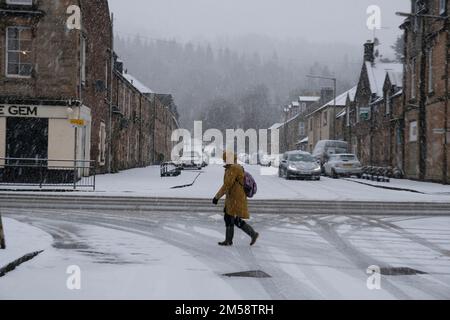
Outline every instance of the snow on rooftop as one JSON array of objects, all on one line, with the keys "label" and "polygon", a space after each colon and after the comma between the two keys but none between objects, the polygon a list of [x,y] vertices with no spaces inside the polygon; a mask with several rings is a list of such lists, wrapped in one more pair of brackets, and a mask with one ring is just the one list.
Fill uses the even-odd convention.
[{"label": "snow on rooftop", "polygon": [[366,62],[366,66],[372,93],[378,96],[383,96],[383,90],[384,82],[386,78],[386,75],[389,70],[392,74],[401,73],[403,72],[403,64],[397,63],[387,63],[375,62],[377,63]]},{"label": "snow on rooftop", "polygon": [[293,101],[295,102],[292,102],[292,106],[295,107],[299,107],[300,105],[301,104],[297,101]]},{"label": "snow on rooftop", "polygon": [[346,116],[347,112],[347,110],[345,109],[343,110],[339,113],[337,114],[336,119],[338,119],[342,117]]},{"label": "snow on rooftop", "polygon": [[356,94],[357,86],[356,86],[351,89],[343,93],[337,97],[336,98],[336,103],[335,105],[334,99],[325,104],[324,107],[336,105],[337,106],[345,106],[347,102],[347,98],[350,97],[350,100],[353,101]]},{"label": "snow on rooftop", "polygon": [[387,75],[393,85],[399,88],[402,88],[403,86],[403,70],[401,71],[397,71],[389,70],[388,72],[387,70]]},{"label": "snow on rooftop", "polygon": [[309,138],[307,137],[298,142],[301,144],[310,142],[309,141]]},{"label": "snow on rooftop", "polygon": [[318,96],[300,96],[299,99],[300,102],[318,102],[320,99],[320,97]]},{"label": "snow on rooftop", "polygon": [[282,125],[283,127],[283,123],[276,123],[270,127],[269,130],[274,130],[279,129]]},{"label": "snow on rooftop", "polygon": [[334,99],[330,101],[321,107],[317,109],[313,112],[310,114],[313,114],[326,108],[330,106],[337,106],[342,107],[346,106],[347,100],[348,97],[353,102],[356,94],[357,86],[356,86],[351,89],[347,91],[336,97],[336,104],[334,100]]},{"label": "snow on rooftop", "polygon": [[153,93],[154,93],[152,90],[147,87],[137,79],[133,76],[127,73],[123,73],[124,78],[128,81],[139,91],[144,94]]}]

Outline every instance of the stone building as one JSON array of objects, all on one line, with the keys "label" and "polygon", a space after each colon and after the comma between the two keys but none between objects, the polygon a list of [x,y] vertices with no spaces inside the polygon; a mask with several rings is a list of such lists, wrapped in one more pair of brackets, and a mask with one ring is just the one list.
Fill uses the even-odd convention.
[{"label": "stone building", "polygon": [[355,88],[351,89],[336,97],[336,101],[335,102],[333,89],[324,88],[322,91],[320,103],[319,107],[314,110],[305,117],[307,122],[308,134],[308,147],[307,151],[312,152],[317,143],[322,140],[336,140],[340,133],[336,119],[337,116],[345,109],[348,96],[354,96]]},{"label": "stone building", "polygon": [[320,101],[320,97],[314,96],[300,96],[297,101],[293,102],[283,109],[283,122],[274,124],[269,130],[268,136],[271,137],[271,130],[279,130],[279,145],[280,153],[295,150],[306,150],[307,146],[307,140],[308,136],[307,132],[306,113]]},{"label": "stone building", "polygon": [[174,144],[171,140],[172,132],[179,127],[178,111],[172,95],[168,94],[155,94],[153,99],[155,100],[154,121],[153,139],[154,143],[153,148],[153,159],[154,163],[160,163],[164,161],[171,161],[171,155]]},{"label": "stone building", "polygon": [[[5,163],[14,164],[12,158],[53,160],[44,163],[54,180],[69,179],[74,167],[88,166],[89,161],[95,162],[98,173],[112,172],[152,164],[155,160],[155,146],[164,145],[164,150],[158,152],[168,158],[170,146],[166,141],[170,139],[171,131],[178,126],[178,115],[174,106],[161,109],[158,97],[130,75],[123,71],[123,63],[118,60],[113,48],[112,25],[107,0],[0,0],[0,177],[9,179],[15,182],[31,182],[23,179],[37,175],[21,170],[5,170]],[[77,176],[89,175],[89,169],[79,169]]]},{"label": "stone building", "polygon": [[[0,158],[36,158],[56,160],[72,160],[71,162],[49,162],[47,166],[73,166],[73,160],[94,160],[98,162],[101,171],[106,171],[108,148],[105,137],[109,114],[108,95],[112,33],[108,5],[108,1],[66,0],[57,1],[45,0],[0,0]],[[81,16],[77,23],[76,8],[81,8]],[[20,181],[20,173],[16,172],[13,178]],[[71,120],[78,120],[78,125],[72,125]],[[75,21],[70,20],[75,12]],[[57,177],[63,170],[54,173]]]},{"label": "stone building", "polygon": [[406,19],[402,26],[405,36],[405,76],[404,81],[405,93],[405,108],[404,112],[405,130],[405,171],[408,178],[449,183],[450,177],[448,168],[450,160],[448,142],[450,137],[449,128],[450,121],[448,108],[449,90],[449,25],[448,12],[450,4],[449,0],[424,0],[422,1],[411,1],[411,13],[417,14]]},{"label": "stone building", "polygon": [[[399,104],[397,99],[401,99],[399,93],[402,87],[401,80],[403,76],[403,65],[400,63],[386,63],[377,58],[375,52],[375,44],[369,41],[364,46],[364,61],[356,90],[354,102],[348,110],[348,121],[350,133],[348,136],[352,151],[357,154],[360,160],[364,165],[381,166],[390,166],[392,162],[390,152],[392,110],[389,106],[393,103],[392,99],[394,98],[394,105]],[[386,100],[388,103],[386,108]]]}]

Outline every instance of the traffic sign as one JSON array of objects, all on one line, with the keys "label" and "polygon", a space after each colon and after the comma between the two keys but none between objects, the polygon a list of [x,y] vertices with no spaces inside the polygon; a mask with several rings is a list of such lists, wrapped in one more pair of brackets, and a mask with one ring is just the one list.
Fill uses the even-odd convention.
[{"label": "traffic sign", "polygon": [[85,126],[85,120],[81,119],[72,119],[71,118],[70,123],[75,126],[81,126],[79,127]]}]

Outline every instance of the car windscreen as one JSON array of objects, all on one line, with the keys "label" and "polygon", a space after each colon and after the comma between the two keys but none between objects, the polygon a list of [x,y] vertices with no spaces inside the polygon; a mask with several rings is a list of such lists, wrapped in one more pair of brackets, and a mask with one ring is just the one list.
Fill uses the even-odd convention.
[{"label": "car windscreen", "polygon": [[307,154],[291,154],[290,156],[289,154],[288,160],[292,162],[315,162],[315,160],[311,155]]},{"label": "car windscreen", "polygon": [[339,160],[344,161],[355,161],[356,159],[357,158],[353,155],[339,155],[338,158]]}]

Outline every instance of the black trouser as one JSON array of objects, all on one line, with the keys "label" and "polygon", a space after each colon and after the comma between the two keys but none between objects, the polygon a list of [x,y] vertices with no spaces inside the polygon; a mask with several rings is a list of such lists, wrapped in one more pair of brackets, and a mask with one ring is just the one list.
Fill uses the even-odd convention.
[{"label": "black trouser", "polygon": [[225,213],[224,218],[225,223],[226,227],[231,227],[236,226],[241,229],[246,225],[246,222],[240,218],[231,216]]}]

